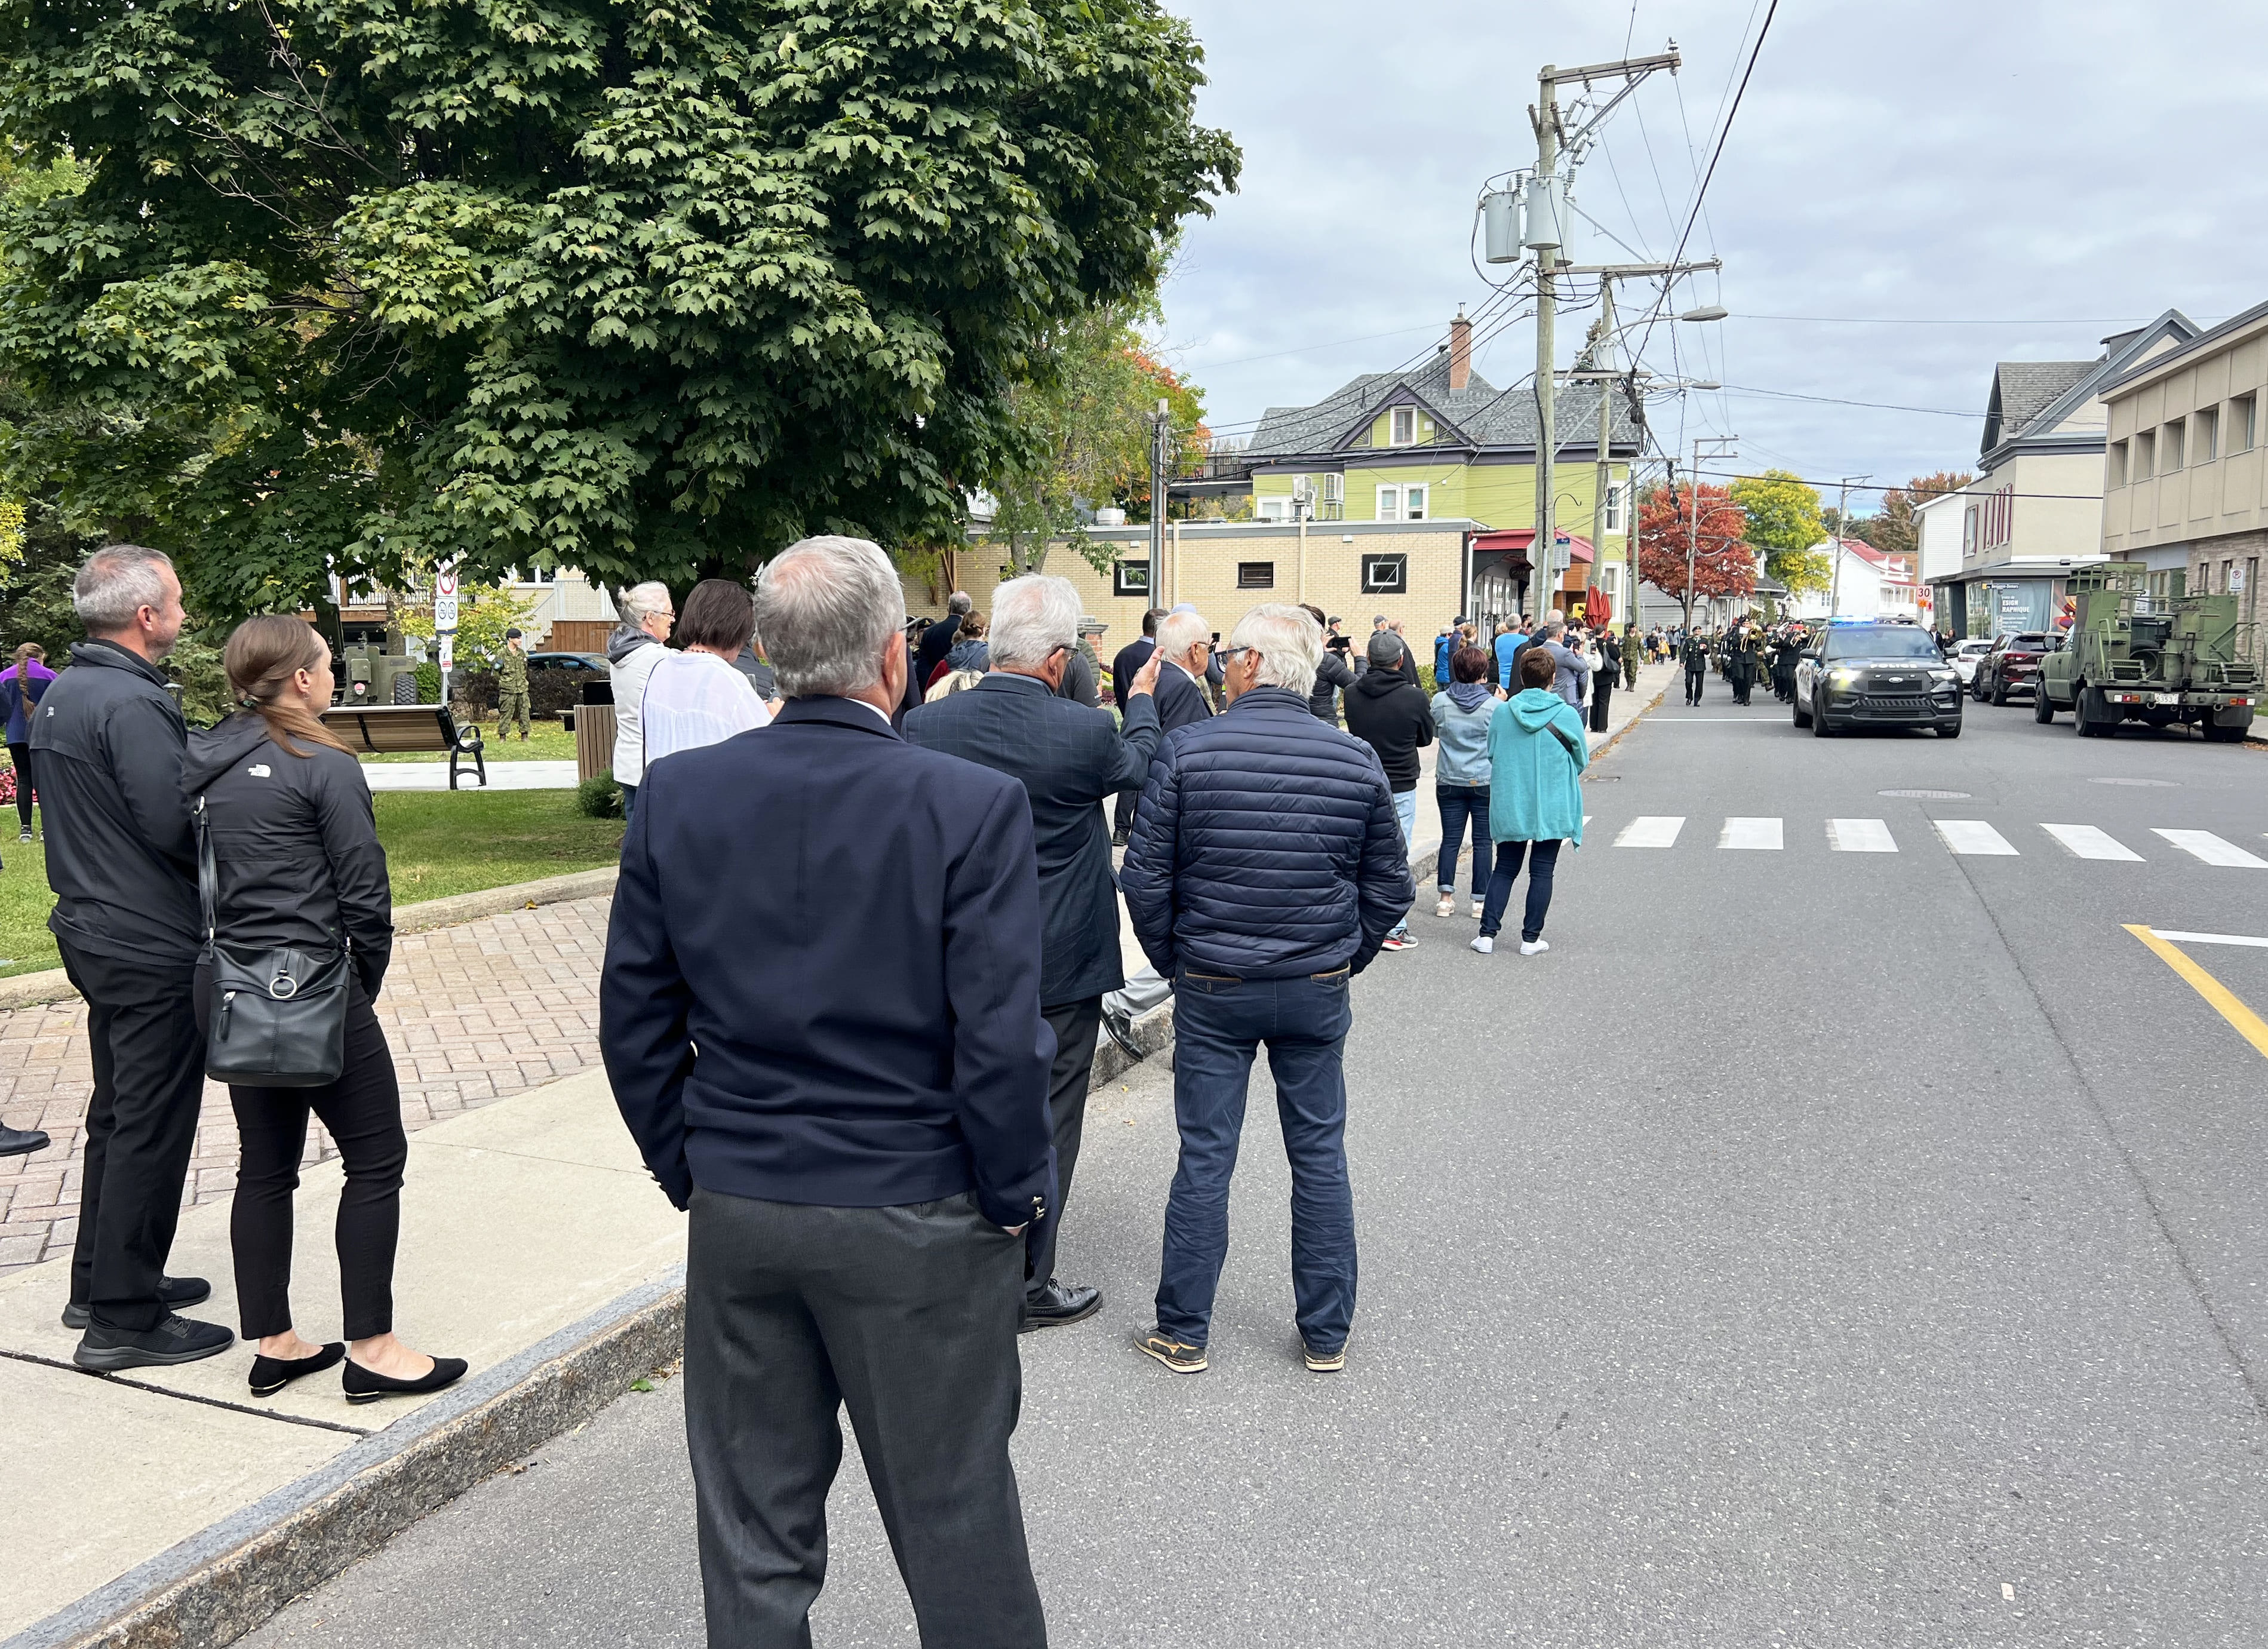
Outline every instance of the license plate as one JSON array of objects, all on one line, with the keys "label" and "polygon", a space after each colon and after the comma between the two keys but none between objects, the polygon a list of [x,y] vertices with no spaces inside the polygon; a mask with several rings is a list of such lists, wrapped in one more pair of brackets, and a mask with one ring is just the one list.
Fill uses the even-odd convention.
[{"label": "license plate", "polygon": [[2181,696],[2177,693],[2160,693],[2155,696],[2156,704],[2162,706],[2178,706],[2181,703]]}]

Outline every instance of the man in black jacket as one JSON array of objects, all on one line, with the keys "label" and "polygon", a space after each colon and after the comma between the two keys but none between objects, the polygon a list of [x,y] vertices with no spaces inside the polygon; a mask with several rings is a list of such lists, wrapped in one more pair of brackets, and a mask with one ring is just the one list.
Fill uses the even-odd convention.
[{"label": "man in black jacket", "polygon": [[903,727],[908,741],[1005,773],[1020,781],[1029,799],[1042,905],[1040,1001],[1057,1043],[1049,1086],[1057,1180],[1053,1217],[1028,1232],[1024,1327],[1035,1329],[1080,1321],[1101,1307],[1101,1292],[1093,1286],[1065,1287],[1056,1277],[1057,1245],[1070,1199],[1105,993],[1123,987],[1118,902],[1100,803],[1145,777],[1160,737],[1152,692],[1161,663],[1153,657],[1129,680],[1123,730],[1105,713],[1052,696],[1071,652],[1080,608],[1076,588],[1066,579],[1027,575],[1000,585],[994,599],[990,645],[993,669],[975,687],[910,712]]},{"label": "man in black jacket", "polygon": [[961,621],[973,608],[973,597],[956,590],[948,596],[946,615],[924,626],[912,650],[911,667],[902,703],[907,710],[923,703],[929,678],[956,643]]},{"label": "man in black jacket", "polygon": [[[1432,743],[1435,732],[1429,703],[1416,679],[1409,651],[1401,637],[1384,628],[1374,632],[1367,646],[1368,668],[1345,692],[1347,729],[1373,749],[1388,778],[1406,854],[1415,828],[1418,784],[1421,769],[1418,749]],[[1384,940],[1384,949],[1401,951],[1415,947],[1417,940],[1409,933],[1406,914]]]},{"label": "man in black jacket", "polygon": [[[1148,608],[1143,617],[1141,636],[1119,651],[1112,662],[1111,672],[1114,701],[1123,716],[1130,696],[1132,680],[1155,653],[1157,624],[1166,616],[1165,609]],[[1123,845],[1127,840],[1140,787],[1139,781],[1118,795],[1114,805],[1112,835],[1113,845]]]},{"label": "man in black jacket", "polygon": [[657,762],[624,840],[600,987],[600,1047],[619,1108],[664,1192],[689,1212],[684,1391],[709,1635],[715,1644],[807,1644],[807,1613],[825,1575],[825,1500],[840,1457],[839,1410],[847,1403],[924,1644],[1042,1649],[1046,1637],[1009,1449],[1019,1404],[1026,1231],[1055,1206],[1047,1080],[1055,1040],[1041,1013],[1041,907],[1029,799],[1014,778],[906,743],[889,725],[906,669],[897,573],[872,542],[822,536],[789,548],[766,565],[756,593],[757,623],[787,702],[772,725]]},{"label": "man in black jacket", "polygon": [[1211,659],[1211,638],[1204,617],[1191,606],[1174,609],[1158,623],[1156,650],[1165,663],[1158,676],[1155,698],[1161,734],[1168,734],[1182,725],[1211,718],[1216,712],[1206,688],[1216,666]]},{"label": "man in black jacket", "polygon": [[1175,983],[1174,1088],[1182,1150],[1167,1204],[1155,1329],[1137,1338],[1137,1348],[1180,1374],[1204,1371],[1214,1296],[1227,1244],[1227,1201],[1256,1050],[1265,1042],[1292,1182],[1292,1264],[1297,1324],[1310,1371],[1342,1368],[1357,1290],[1355,1232],[1344,1140],[1347,1099],[1341,1055],[1351,1020],[1349,978],[1366,966],[1415,896],[1405,847],[1378,759],[1359,741],[1314,718],[1306,703],[1323,637],[1300,607],[1271,604],[1252,609],[1236,627],[1226,656],[1228,710],[1167,736],[1152,764],[1122,875],[1130,919],[1149,961]]},{"label": "man in black jacket", "polygon": [[183,622],[180,584],[167,556],[122,543],[97,550],[75,578],[74,605],[90,636],[44,697],[31,730],[47,821],[47,874],[57,901],[49,919],[70,980],[85,1001],[95,1084],[86,1121],[80,1211],[65,1324],[85,1329],[73,1358],[81,1366],[107,1372],[188,1362],[217,1354],[234,1342],[230,1329],[174,1314],[210,1293],[204,1279],[164,1277],[201,1106],[204,1055],[194,1013],[193,972],[202,938],[195,887],[195,853],[182,777],[187,730],[156,662],[171,651]]}]

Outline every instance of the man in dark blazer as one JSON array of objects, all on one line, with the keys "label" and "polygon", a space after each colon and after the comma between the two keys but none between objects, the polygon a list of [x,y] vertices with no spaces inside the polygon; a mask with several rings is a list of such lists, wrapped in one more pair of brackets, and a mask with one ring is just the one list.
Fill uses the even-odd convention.
[{"label": "man in dark blazer", "polygon": [[958,638],[961,621],[973,608],[973,597],[956,590],[948,596],[946,615],[926,625],[912,645],[912,666],[901,703],[909,710],[922,703],[928,678],[947,654]]},{"label": "man in dark blazer", "polygon": [[1118,900],[1101,804],[1145,777],[1160,736],[1152,695],[1160,666],[1153,657],[1128,681],[1123,728],[1107,714],[1053,696],[1076,643],[1080,608],[1076,587],[1064,578],[1027,575],[1000,585],[993,600],[990,672],[976,686],[914,710],[904,720],[907,740],[1012,776],[1029,797],[1042,905],[1040,1001],[1057,1042],[1049,1093],[1057,1174],[1054,1215],[1028,1233],[1024,1327],[1036,1329],[1083,1321],[1101,1306],[1098,1288],[1065,1286],[1056,1277],[1056,1253],[1079,1152],[1103,995],[1123,985]]},{"label": "man in dark blazer", "polygon": [[1161,735],[1215,714],[1205,684],[1211,674],[1211,636],[1204,616],[1192,607],[1173,609],[1157,626],[1157,649],[1167,666],[1160,672],[1155,696]]},{"label": "man in dark blazer", "polygon": [[847,1405],[925,1646],[1041,1649],[1047,1638],[1008,1448],[1021,1395],[1018,1351],[1027,1229],[1049,1218],[1055,1201],[1047,1084],[1055,1041],[1041,1012],[1040,901],[1029,803],[1012,778],[905,743],[889,725],[906,669],[899,581],[887,556],[865,541],[817,537],[788,548],[766,566],[756,595],[757,622],[787,701],[770,726],[656,762],[623,844],[601,986],[600,1047],[619,1108],[662,1190],[689,1214],[684,1390],[710,1642],[807,1644],[807,1613],[825,1575],[825,1500],[840,1457],[839,1410]]},{"label": "man in dark blazer", "polygon": [[[1114,702],[1123,714],[1130,696],[1132,679],[1156,652],[1155,633],[1158,622],[1166,615],[1165,609],[1152,607],[1144,614],[1141,636],[1117,652],[1111,666]],[[1126,843],[1141,785],[1138,780],[1135,785],[1119,793],[1114,806],[1112,839],[1114,846]]]}]

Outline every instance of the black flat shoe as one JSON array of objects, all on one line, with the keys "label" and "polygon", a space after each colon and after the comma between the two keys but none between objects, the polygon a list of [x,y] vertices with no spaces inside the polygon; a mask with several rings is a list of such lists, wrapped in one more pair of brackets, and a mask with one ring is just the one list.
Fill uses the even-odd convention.
[{"label": "black flat shoe", "polygon": [[47,1148],[51,1143],[50,1137],[44,1131],[37,1129],[23,1130],[0,1125],[0,1156],[32,1153]]},{"label": "black flat shoe", "polygon": [[273,1358],[257,1354],[248,1377],[251,1394],[261,1398],[273,1395],[293,1380],[327,1369],[339,1363],[345,1357],[345,1343],[325,1343],[314,1355],[297,1359]]},{"label": "black flat shoe", "polygon": [[342,1383],[347,1402],[357,1404],[371,1402],[391,1395],[425,1395],[446,1388],[464,1375],[469,1366],[462,1358],[436,1358],[428,1374],[414,1380],[397,1380],[364,1367],[350,1359],[344,1364]]},{"label": "black flat shoe", "polygon": [[1052,1277],[1039,1292],[1027,1296],[1020,1332],[1079,1322],[1096,1314],[1102,1303],[1100,1289],[1090,1285],[1066,1286]]},{"label": "black flat shoe", "polygon": [[[211,1292],[210,1284],[205,1278],[162,1277],[158,1292],[158,1300],[170,1311],[201,1303],[209,1298]],[[87,1304],[69,1303],[60,1318],[65,1328],[83,1331],[90,1326],[91,1314]]]}]

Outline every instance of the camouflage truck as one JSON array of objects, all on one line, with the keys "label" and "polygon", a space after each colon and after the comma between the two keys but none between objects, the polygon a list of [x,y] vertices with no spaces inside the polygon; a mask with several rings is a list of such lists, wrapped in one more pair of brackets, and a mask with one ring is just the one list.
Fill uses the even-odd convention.
[{"label": "camouflage truck", "polygon": [[2048,724],[2060,710],[2071,711],[2080,736],[2108,737],[2127,718],[2157,727],[2195,725],[2208,740],[2237,743],[2246,736],[2263,684],[2250,624],[2240,622],[2235,596],[2182,594],[2182,573],[2171,574],[2172,593],[2155,596],[2148,589],[2148,570],[2139,563],[2114,562],[2074,572],[2067,585],[2076,615],[2064,647],[2048,654],[2039,665],[2035,719]]}]

